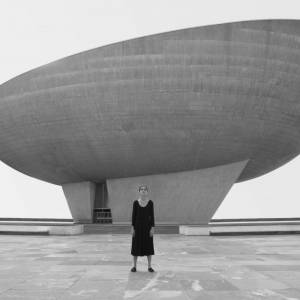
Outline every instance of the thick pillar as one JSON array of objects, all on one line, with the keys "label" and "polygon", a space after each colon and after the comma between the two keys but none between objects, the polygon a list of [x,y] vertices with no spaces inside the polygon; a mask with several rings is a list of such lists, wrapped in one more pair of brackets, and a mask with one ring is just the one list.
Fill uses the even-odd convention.
[{"label": "thick pillar", "polygon": [[62,186],[65,196],[71,212],[72,217],[75,222],[82,223],[92,223],[93,219],[93,212],[95,196],[95,191],[96,187],[95,183],[91,182],[80,182],[78,183],[72,183],[66,184]]},{"label": "thick pillar", "polygon": [[113,223],[125,223],[131,221],[132,201],[138,197],[137,187],[141,184],[148,185],[150,192],[149,197],[154,201],[155,215],[156,223],[196,224],[207,224],[246,165],[248,160],[205,169],[184,172],[125,178],[107,180],[108,198],[108,207],[111,208]]}]

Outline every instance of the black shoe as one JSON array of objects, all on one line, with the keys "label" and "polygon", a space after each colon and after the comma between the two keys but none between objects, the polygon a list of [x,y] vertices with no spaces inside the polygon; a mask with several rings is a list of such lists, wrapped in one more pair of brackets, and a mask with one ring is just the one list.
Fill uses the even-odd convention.
[{"label": "black shoe", "polygon": [[131,270],[131,272],[136,272],[136,267],[132,267]]},{"label": "black shoe", "polygon": [[154,271],[151,266],[150,268],[149,266],[148,271],[150,272],[154,272]]}]

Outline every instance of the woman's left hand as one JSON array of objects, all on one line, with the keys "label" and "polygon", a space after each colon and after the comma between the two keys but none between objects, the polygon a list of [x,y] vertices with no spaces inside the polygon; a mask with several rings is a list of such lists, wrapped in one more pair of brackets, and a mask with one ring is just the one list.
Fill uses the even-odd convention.
[{"label": "woman's left hand", "polygon": [[150,230],[150,237],[152,237],[154,233],[154,229],[153,226]]}]

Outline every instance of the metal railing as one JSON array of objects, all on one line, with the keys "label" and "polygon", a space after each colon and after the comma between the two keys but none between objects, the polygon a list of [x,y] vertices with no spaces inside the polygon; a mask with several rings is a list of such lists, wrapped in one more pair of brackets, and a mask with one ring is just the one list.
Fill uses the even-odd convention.
[{"label": "metal railing", "polygon": [[112,224],[112,218],[111,209],[109,208],[94,208],[93,222],[95,223],[106,224]]}]

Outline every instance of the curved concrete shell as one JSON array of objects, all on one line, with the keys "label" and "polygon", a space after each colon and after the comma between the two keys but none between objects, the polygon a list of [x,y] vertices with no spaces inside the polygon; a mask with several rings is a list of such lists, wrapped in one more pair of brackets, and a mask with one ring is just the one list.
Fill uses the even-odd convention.
[{"label": "curved concrete shell", "polygon": [[77,54],[38,68],[14,78],[0,86],[0,159],[14,168],[31,176],[56,184],[88,181],[93,182],[103,182],[109,179],[198,170],[245,161],[249,162],[235,181],[247,180],[271,171],[297,156],[300,151],[300,20],[260,20],[224,24],[185,29],[128,40]]},{"label": "curved concrete shell", "polygon": [[68,57],[23,74],[7,82],[0,87],[0,158],[7,164],[31,176],[57,184],[87,180],[97,182],[110,178],[134,176],[199,169],[250,159],[247,166],[240,176],[239,181],[259,176],[276,168],[299,154],[300,146],[300,21],[283,20],[241,22],[186,29],[134,39],[87,51]]}]

